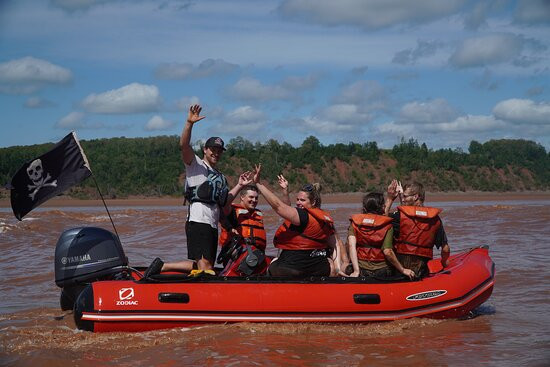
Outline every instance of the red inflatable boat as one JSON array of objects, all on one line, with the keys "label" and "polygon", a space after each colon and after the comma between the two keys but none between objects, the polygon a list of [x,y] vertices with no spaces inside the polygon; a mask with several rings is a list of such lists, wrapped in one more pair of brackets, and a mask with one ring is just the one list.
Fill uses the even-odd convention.
[{"label": "red inflatable boat", "polygon": [[207,323],[246,322],[277,322],[358,323],[395,320],[416,317],[445,318],[461,318],[487,300],[491,295],[494,284],[495,267],[486,248],[474,248],[452,255],[449,259],[449,266],[443,270],[438,258],[430,262],[430,276],[418,281],[380,282],[366,278],[310,278],[298,281],[257,275],[239,277],[202,275],[191,277],[179,274],[161,274],[151,279],[140,278],[138,273],[130,280],[106,280],[94,281],[79,290],[79,295],[74,306],[74,316],[78,328],[96,332],[119,331],[141,331],[164,328],[183,327]]}]

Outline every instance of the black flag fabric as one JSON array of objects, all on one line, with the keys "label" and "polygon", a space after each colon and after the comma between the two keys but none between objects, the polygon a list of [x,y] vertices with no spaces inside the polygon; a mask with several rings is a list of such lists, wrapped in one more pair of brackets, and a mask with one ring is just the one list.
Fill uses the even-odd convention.
[{"label": "black flag fabric", "polygon": [[75,132],[71,132],[46,153],[33,160],[29,161],[22,166],[12,178],[10,187],[11,191],[11,204],[15,217],[20,220],[29,212],[51,198],[61,193],[72,186],[77,184],[92,174],[89,164],[76,136]]}]

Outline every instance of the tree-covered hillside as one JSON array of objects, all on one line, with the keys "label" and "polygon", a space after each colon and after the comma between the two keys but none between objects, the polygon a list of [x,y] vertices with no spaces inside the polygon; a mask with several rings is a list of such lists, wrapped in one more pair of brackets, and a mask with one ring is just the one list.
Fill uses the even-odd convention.
[{"label": "tree-covered hillside", "polygon": [[[271,184],[275,183],[277,174],[283,173],[290,182],[292,190],[296,190],[303,182],[322,182],[324,192],[350,192],[382,190],[393,177],[405,182],[413,179],[424,183],[429,191],[503,191],[546,190],[550,188],[550,156],[542,146],[532,141],[520,140],[493,140],[483,143],[472,141],[467,152],[457,149],[444,149],[434,150],[414,140],[403,140],[389,150],[380,149],[375,142],[322,145],[317,138],[310,136],[298,147],[272,140],[262,143],[253,143],[241,137],[232,138],[227,145],[227,151],[218,166],[234,184],[240,172],[252,168],[255,163],[262,163],[264,176]],[[133,196],[180,196],[183,190],[184,168],[181,159],[177,136],[161,136],[148,138],[117,138],[82,141],[82,146],[88,157],[95,177],[104,195],[110,198]],[[30,146],[19,146],[0,149],[0,183],[7,183],[21,165],[49,150],[54,144],[43,144]],[[97,194],[92,179],[87,180],[67,194],[81,198],[95,198]],[[1,196],[8,196],[8,192],[2,189]]]}]

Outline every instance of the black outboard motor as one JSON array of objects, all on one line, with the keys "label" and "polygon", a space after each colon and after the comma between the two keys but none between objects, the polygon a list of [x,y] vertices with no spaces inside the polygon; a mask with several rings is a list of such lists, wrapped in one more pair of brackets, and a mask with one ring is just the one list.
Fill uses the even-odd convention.
[{"label": "black outboard motor", "polygon": [[85,286],[96,280],[119,279],[129,279],[128,260],[124,253],[121,243],[114,234],[102,228],[90,227],[80,227],[64,231],[58,240],[55,251],[55,279],[56,285],[62,288],[60,304],[62,310],[72,309],[76,299]]}]

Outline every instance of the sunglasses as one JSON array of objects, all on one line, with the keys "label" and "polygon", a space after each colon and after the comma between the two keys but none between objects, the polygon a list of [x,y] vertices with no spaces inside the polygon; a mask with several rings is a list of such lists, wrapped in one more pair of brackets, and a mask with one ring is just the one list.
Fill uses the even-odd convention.
[{"label": "sunglasses", "polygon": [[310,192],[314,191],[314,187],[313,185],[308,183],[309,184],[307,184],[303,186],[302,187],[301,191]]}]

